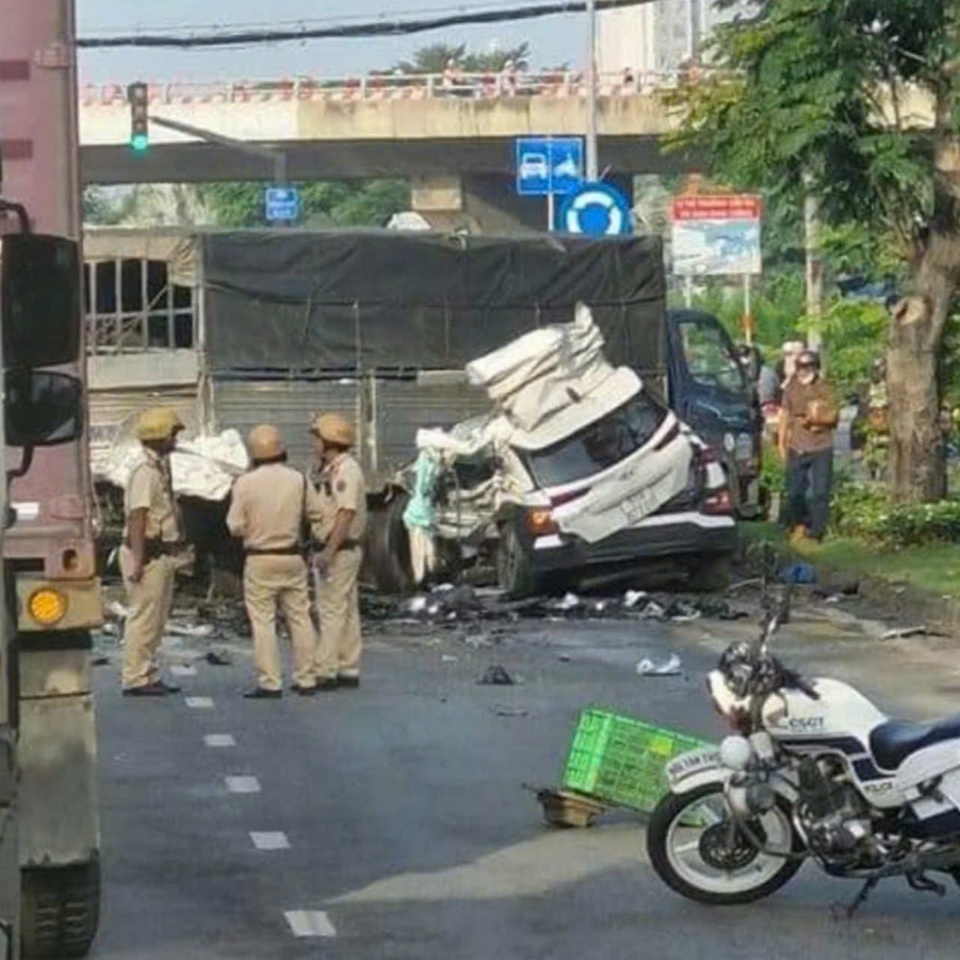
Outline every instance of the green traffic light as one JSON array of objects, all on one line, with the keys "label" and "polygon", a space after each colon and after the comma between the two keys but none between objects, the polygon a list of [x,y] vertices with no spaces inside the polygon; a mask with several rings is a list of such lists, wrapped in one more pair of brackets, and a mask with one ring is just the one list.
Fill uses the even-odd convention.
[{"label": "green traffic light", "polygon": [[140,152],[145,151],[149,145],[149,140],[147,134],[143,133],[138,133],[133,135],[130,142],[133,150]]}]

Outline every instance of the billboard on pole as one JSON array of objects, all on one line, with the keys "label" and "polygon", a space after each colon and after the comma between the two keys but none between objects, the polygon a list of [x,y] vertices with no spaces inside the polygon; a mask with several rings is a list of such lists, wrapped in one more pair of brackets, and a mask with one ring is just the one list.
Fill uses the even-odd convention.
[{"label": "billboard on pole", "polygon": [[673,198],[671,203],[672,253],[673,273],[686,276],[733,275],[749,275],[762,273],[761,235],[762,198],[754,195],[721,195],[697,194]]}]

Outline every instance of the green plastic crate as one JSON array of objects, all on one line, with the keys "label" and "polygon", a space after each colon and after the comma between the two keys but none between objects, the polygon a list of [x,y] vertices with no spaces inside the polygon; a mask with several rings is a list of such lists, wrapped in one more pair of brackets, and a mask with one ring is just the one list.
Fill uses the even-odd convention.
[{"label": "green plastic crate", "polygon": [[644,812],[651,812],[668,789],[665,777],[665,766],[672,758],[686,752],[712,746],[707,742],[599,708],[591,707],[581,712],[567,758],[562,778],[562,787],[595,797],[605,802]]}]

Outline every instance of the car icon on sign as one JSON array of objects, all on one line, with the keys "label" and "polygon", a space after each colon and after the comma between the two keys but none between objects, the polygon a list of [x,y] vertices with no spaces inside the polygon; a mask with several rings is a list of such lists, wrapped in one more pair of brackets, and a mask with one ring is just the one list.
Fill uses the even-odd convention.
[{"label": "car icon on sign", "polygon": [[549,167],[546,155],[541,153],[528,153],[522,155],[519,168],[519,175],[521,180],[529,180],[534,179],[545,180],[549,178]]}]

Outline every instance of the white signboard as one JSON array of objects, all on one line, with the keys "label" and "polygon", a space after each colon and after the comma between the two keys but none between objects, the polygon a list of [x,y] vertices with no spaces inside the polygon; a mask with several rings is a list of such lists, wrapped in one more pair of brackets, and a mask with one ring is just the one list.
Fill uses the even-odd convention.
[{"label": "white signboard", "polygon": [[684,276],[733,275],[753,275],[762,273],[761,236],[762,198],[752,195],[692,195],[674,198],[671,205],[673,273]]}]

